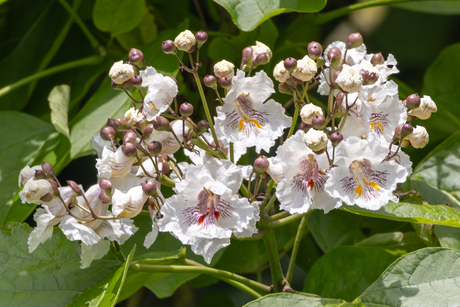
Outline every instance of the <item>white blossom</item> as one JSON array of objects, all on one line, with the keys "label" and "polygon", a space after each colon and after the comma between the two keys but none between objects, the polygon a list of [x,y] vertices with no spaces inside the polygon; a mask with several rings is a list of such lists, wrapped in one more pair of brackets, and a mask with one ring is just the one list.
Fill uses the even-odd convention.
[{"label": "white blossom", "polygon": [[128,125],[132,127],[139,123],[144,122],[146,119],[145,115],[138,109],[136,109],[133,107],[126,112],[125,111],[124,117],[127,122]]},{"label": "white blossom", "polygon": [[18,179],[18,185],[19,187],[23,187],[29,179],[33,178],[35,175],[36,170],[42,170],[42,169],[41,165],[37,165],[32,167],[32,168],[27,165],[21,170]]},{"label": "white blossom", "polygon": [[147,200],[148,196],[143,192],[142,186],[135,186],[125,193],[116,189],[113,195],[112,200],[112,210],[113,214],[117,217],[132,218],[136,216],[141,212],[144,205]]},{"label": "white blossom", "polygon": [[282,60],[276,65],[274,69],[273,76],[275,79],[276,80],[280,82],[285,82],[290,78],[290,74],[289,71],[287,71],[284,65],[284,60]]},{"label": "white blossom", "polygon": [[360,67],[357,65],[350,66],[345,64],[343,64],[341,73],[337,76],[336,82],[343,90],[349,93],[353,93],[358,91],[362,84],[363,80]]},{"label": "white blossom", "polygon": [[98,173],[98,177],[108,179],[112,178],[122,177],[129,173],[131,167],[136,160],[136,157],[128,157],[124,155],[122,151],[122,147],[119,147],[116,152],[114,152],[106,147],[104,147],[101,158],[95,160],[97,161],[96,166]]},{"label": "white blossom", "polygon": [[426,146],[426,145],[429,141],[429,136],[427,130],[422,126],[418,126],[418,125],[412,130],[414,131],[407,136],[403,139],[409,141],[412,147],[417,148],[422,148]]},{"label": "white blossom", "polygon": [[114,63],[109,72],[109,75],[113,82],[117,84],[122,84],[126,81],[130,80],[135,74],[135,72],[133,66],[129,64],[124,64],[123,61],[119,61]]},{"label": "white blossom", "polygon": [[259,54],[263,54],[263,53],[267,54],[268,58],[268,61],[270,61],[272,57],[272,52],[269,47],[264,44],[260,42],[256,41],[256,45],[251,47],[253,51],[253,57],[252,61],[256,61],[255,60]]},{"label": "white blossom", "polygon": [[190,31],[186,30],[182,32],[175,38],[174,43],[177,49],[187,52],[188,51],[195,45],[196,41],[195,35]]},{"label": "white blossom", "polygon": [[316,62],[311,59],[307,54],[306,56],[297,62],[297,66],[295,70],[293,71],[292,75],[296,78],[302,81],[306,82],[311,80],[315,75],[317,71],[317,66]]},{"label": "white blossom", "polygon": [[310,103],[303,106],[300,112],[300,115],[303,122],[309,125],[313,124],[312,123],[312,119],[317,116],[324,116],[324,112],[322,108]]},{"label": "white blossom", "polygon": [[22,203],[36,203],[34,204],[47,203],[43,201],[42,202],[41,198],[48,194],[53,194],[53,188],[49,181],[45,179],[37,179],[31,178],[25,183],[23,190],[19,193]]},{"label": "white blossom", "polygon": [[425,95],[420,99],[420,103],[419,107],[413,109],[408,112],[408,115],[414,116],[418,118],[423,120],[428,119],[431,115],[431,113],[436,113],[437,111],[437,107],[433,100],[432,100],[430,96]]},{"label": "white blossom", "polygon": [[224,60],[222,60],[214,65],[214,73],[217,78],[224,78],[222,77],[233,78],[234,76],[234,68],[235,68],[234,64],[228,61]]},{"label": "white blossom", "polygon": [[328,137],[326,133],[322,131],[321,131],[311,128],[305,135],[303,139],[303,141],[307,146],[308,147],[315,152],[319,152],[327,147]]}]

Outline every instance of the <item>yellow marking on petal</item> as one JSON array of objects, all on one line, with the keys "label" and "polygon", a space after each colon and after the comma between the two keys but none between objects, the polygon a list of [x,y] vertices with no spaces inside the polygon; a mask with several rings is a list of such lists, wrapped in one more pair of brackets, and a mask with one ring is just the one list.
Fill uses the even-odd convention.
[{"label": "yellow marking on petal", "polygon": [[379,191],[380,189],[378,184],[374,182],[368,182],[363,176],[363,181],[368,185],[372,186],[375,189]]},{"label": "yellow marking on petal", "polygon": [[384,131],[383,125],[381,123],[377,122],[378,123],[371,123],[370,126],[372,130],[374,130],[374,126],[376,125],[380,126],[382,132],[383,131]]},{"label": "yellow marking on petal", "polygon": [[362,192],[362,188],[361,185],[358,185],[355,190],[355,194],[356,193],[359,195],[357,196],[361,196]]},{"label": "yellow marking on petal", "polygon": [[240,132],[243,128],[244,126],[244,121],[241,119],[239,122],[238,128]]},{"label": "yellow marking on petal", "polygon": [[257,127],[261,129],[262,127],[257,120],[253,119],[251,119],[247,117],[244,115],[243,114],[243,118],[248,121],[254,123]]},{"label": "yellow marking on petal", "polygon": [[371,102],[377,100],[375,99],[371,96],[372,97],[369,97],[367,101]]},{"label": "yellow marking on petal", "polygon": [[156,109],[156,105],[152,102],[149,102],[149,104],[153,107],[151,108]]}]

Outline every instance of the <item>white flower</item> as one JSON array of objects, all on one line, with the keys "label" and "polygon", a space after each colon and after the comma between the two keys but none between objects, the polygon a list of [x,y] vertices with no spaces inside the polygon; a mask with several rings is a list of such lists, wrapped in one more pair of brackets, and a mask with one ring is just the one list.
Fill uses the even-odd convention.
[{"label": "white flower", "polygon": [[98,171],[98,177],[108,179],[113,178],[122,177],[129,173],[131,167],[136,160],[136,157],[128,157],[124,155],[122,151],[122,147],[119,147],[116,152],[114,152],[106,147],[104,146],[101,159],[96,159],[96,167]]},{"label": "white flower", "polygon": [[132,106],[124,115],[124,117],[127,122],[128,125],[132,127],[141,122],[145,121],[146,119],[145,115],[138,109],[137,110],[133,107]]},{"label": "white flower", "polygon": [[350,137],[339,144],[336,148],[335,160],[334,163],[336,167],[332,168],[330,172],[330,180],[326,181],[325,189],[332,197],[339,198],[348,205],[356,205],[363,208],[371,210],[377,210],[389,202],[389,201],[398,202],[397,198],[393,193],[398,183],[404,182],[410,173],[411,168],[411,164],[406,154],[400,151],[398,161],[392,160],[381,162],[388,156],[388,147],[386,143],[382,143],[374,134],[370,134],[365,141],[356,137]]},{"label": "white flower", "polygon": [[187,30],[186,30],[182,32],[175,38],[174,43],[177,49],[181,50],[182,51],[188,51],[195,45],[196,41],[195,36],[191,31]]},{"label": "white flower", "polygon": [[290,78],[290,74],[289,71],[286,70],[284,64],[284,60],[282,60],[276,65],[274,69],[273,76],[275,79],[276,80],[280,82],[285,82]]},{"label": "white flower", "polygon": [[418,126],[418,125],[412,130],[414,131],[403,139],[409,141],[412,147],[417,148],[422,148],[426,146],[426,145],[429,141],[429,136],[427,130],[422,126]]},{"label": "white flower", "polygon": [[436,113],[437,111],[437,107],[433,100],[432,100],[430,96],[425,95],[420,99],[420,103],[419,107],[413,109],[408,112],[408,115],[414,116],[420,119],[428,119],[431,115],[431,113]]},{"label": "white flower", "polygon": [[105,147],[109,150],[112,150],[112,145],[110,141],[103,140],[99,133],[98,133],[92,136],[92,147],[96,152],[99,158],[103,157],[102,156],[103,151]]},{"label": "white flower", "polygon": [[146,117],[148,121],[151,121],[166,111],[178,93],[178,87],[175,81],[169,77],[165,77],[159,73],[152,67],[148,67],[139,73],[142,78],[142,87],[148,87],[147,93],[143,102],[143,106]]},{"label": "white flower", "polygon": [[317,66],[316,62],[311,59],[307,54],[306,56],[297,62],[297,66],[295,70],[293,71],[292,75],[296,78],[302,81],[306,82],[311,80],[315,75],[317,71]]},{"label": "white flower", "polygon": [[[155,205],[155,203],[153,203],[148,207],[149,209],[150,216],[152,220],[152,229],[146,236],[143,245],[148,249],[155,241],[158,235],[159,229],[157,221],[158,219],[157,215],[158,213],[158,208],[160,208]],[[160,198],[163,199],[163,198],[160,192]]]},{"label": "white flower", "polygon": [[[177,141],[173,134],[168,131],[161,131],[153,130],[153,131],[148,140],[148,143],[153,141],[157,141],[161,143],[162,147],[161,154],[172,155],[180,149],[181,145]],[[179,141],[183,142],[183,129],[184,121],[180,120],[175,120],[169,123],[179,140]],[[188,121],[185,121],[184,132],[185,130],[185,135],[189,134],[193,127]]]},{"label": "white flower", "polygon": [[167,199],[161,209],[163,216],[158,222],[161,231],[169,231],[184,244],[190,244],[195,253],[203,256],[206,262],[210,263],[213,256],[219,249],[230,244],[230,238],[232,234],[238,237],[249,236],[257,232],[255,224],[259,219],[259,205],[249,203],[246,198],[240,198],[237,194],[243,179],[243,175],[241,169],[230,161],[213,159],[202,165],[190,166],[183,180],[176,184],[177,194]]},{"label": "white flower", "polygon": [[341,73],[337,76],[336,82],[343,90],[349,93],[353,93],[358,91],[362,84],[363,80],[360,67],[357,65],[350,66],[345,64],[343,64]]},{"label": "white flower", "polygon": [[35,176],[35,171],[38,170],[42,170],[42,169],[41,165],[37,165],[32,167],[32,168],[27,165],[21,170],[18,179],[18,186],[21,187],[25,185],[27,181]]},{"label": "white flower", "polygon": [[280,104],[271,99],[264,103],[265,100],[274,92],[272,80],[263,71],[259,72],[253,77],[245,77],[243,71],[238,71],[236,76],[232,79],[233,87],[224,99],[224,106],[217,107],[216,130],[219,139],[226,139],[228,142],[241,143],[248,147],[256,146],[256,152],[260,153],[261,149],[268,152],[270,147],[274,145],[277,138],[282,135],[285,128],[290,126],[292,119],[284,115],[285,110]]},{"label": "white flower", "polygon": [[48,202],[41,200],[41,198],[48,194],[53,194],[53,188],[49,181],[44,179],[37,179],[31,178],[25,183],[23,190],[19,193],[22,203],[33,203],[37,204],[46,203]]},{"label": "white flower", "polygon": [[144,192],[141,186],[135,186],[125,193],[116,189],[113,195],[112,200],[112,210],[113,214],[117,217],[132,218],[138,215],[141,211],[148,197]]},{"label": "white flower", "polygon": [[[363,43],[362,45],[356,48],[350,49],[347,52],[347,56],[344,63],[351,66],[359,63],[362,61],[366,54],[366,47]],[[341,51],[343,57],[346,49],[346,45],[345,43],[340,41],[337,41],[332,43],[324,50],[324,58],[326,62],[326,66],[330,66],[330,62],[327,56],[328,53],[331,48],[336,47]]]},{"label": "white flower", "polygon": [[253,51],[253,57],[252,62],[253,60],[254,62],[258,55],[263,53],[267,54],[268,58],[268,61],[270,61],[272,57],[272,53],[269,47],[264,44],[260,42],[256,41],[256,45],[255,46],[251,46]]},{"label": "white flower", "polygon": [[235,68],[234,64],[228,61],[224,60],[222,60],[214,65],[214,73],[217,78],[224,78],[222,77],[233,78],[234,76],[234,68]]},{"label": "white flower", "polygon": [[123,61],[119,61],[114,63],[109,72],[109,75],[113,82],[117,84],[121,84],[131,79],[135,74],[135,72],[133,66],[129,64],[123,64]]},{"label": "white flower", "polygon": [[312,119],[317,116],[324,116],[324,112],[322,108],[317,106],[313,104],[305,104],[307,105],[303,106],[300,112],[300,116],[301,116],[303,122],[309,125],[313,124],[312,123]]},{"label": "white flower", "polygon": [[328,138],[326,133],[322,131],[321,131],[311,128],[305,135],[303,139],[303,141],[307,146],[308,147],[315,152],[319,152],[327,147]]},{"label": "white flower", "polygon": [[325,183],[328,179],[328,175],[325,170],[329,168],[329,163],[325,153],[318,155],[314,153],[304,144],[303,140],[305,133],[300,129],[282,145],[278,148],[276,157],[271,159],[269,170],[275,172],[277,176],[273,177],[275,181],[280,180],[277,186],[276,194],[280,202],[280,207],[284,210],[288,210],[291,214],[298,213],[305,213],[311,208],[321,209],[327,212],[340,206],[341,202],[329,196],[324,190]]}]

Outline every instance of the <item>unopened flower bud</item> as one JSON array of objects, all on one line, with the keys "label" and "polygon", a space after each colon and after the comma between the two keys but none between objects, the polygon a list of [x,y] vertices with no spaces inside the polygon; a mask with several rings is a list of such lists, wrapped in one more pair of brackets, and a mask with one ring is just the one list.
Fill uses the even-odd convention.
[{"label": "unopened flower bud", "polygon": [[375,54],[374,54],[371,59],[371,64],[374,66],[379,65],[383,65],[385,61],[385,60],[382,54],[380,52]]},{"label": "unopened flower bud", "polygon": [[312,119],[317,116],[319,116],[324,117],[324,113],[323,109],[313,104],[308,104],[304,106],[303,106],[301,110],[300,115],[302,119],[303,122],[309,125],[312,125]]},{"label": "unopened flower bud", "polygon": [[155,197],[158,196],[157,186],[155,182],[151,181],[146,181],[141,184],[143,192],[147,195]]},{"label": "unopened flower bud", "polygon": [[142,69],[146,66],[145,63],[144,55],[143,54],[140,50],[133,48],[132,47],[129,53],[129,57],[130,63],[134,64],[141,68]]},{"label": "unopened flower bud", "polygon": [[418,94],[416,93],[408,96],[405,101],[406,101],[405,105],[409,111],[416,108],[420,106],[421,100]]},{"label": "unopened flower bud", "polygon": [[219,79],[224,77],[233,78],[234,76],[234,68],[235,68],[234,64],[228,61],[224,60],[222,60],[214,65],[214,72],[215,76]]},{"label": "unopened flower bud", "polygon": [[252,61],[253,57],[253,51],[252,47],[248,46],[249,47],[244,48],[242,52],[242,62],[245,64]]},{"label": "unopened flower bud", "polygon": [[180,109],[179,108],[181,115],[185,118],[186,118],[192,115],[194,110],[194,109],[193,105],[187,102],[181,104]]},{"label": "unopened flower bud", "polygon": [[109,191],[103,190],[101,190],[99,194],[99,200],[104,203],[108,203],[112,201],[112,195]]},{"label": "unopened flower bud", "polygon": [[[217,150],[218,148],[217,149],[216,144],[214,140],[211,143],[211,147],[213,150]],[[218,147],[223,149],[224,147],[224,145],[222,141],[220,140],[218,140],[219,145],[220,146]]]},{"label": "unopened flower bud", "polygon": [[43,162],[41,166],[43,171],[46,176],[50,178],[54,178],[55,176],[54,170],[52,164],[47,162]]},{"label": "unopened flower bud", "polygon": [[67,183],[72,189],[73,191],[79,195],[83,195],[84,194],[82,190],[78,184],[75,181],[69,180],[68,179]]},{"label": "unopened flower bud", "polygon": [[111,84],[112,89],[117,90],[124,91],[125,87],[123,84],[119,84],[115,83],[112,79]]},{"label": "unopened flower bud", "polygon": [[311,126],[307,124],[302,121],[301,123],[300,121],[299,128],[297,129],[302,130],[305,132],[309,132],[308,131],[311,127]]},{"label": "unopened flower bud", "polygon": [[269,57],[266,53],[259,53],[253,62],[255,67],[256,66],[263,65],[269,63],[270,58]]},{"label": "unopened flower bud", "polygon": [[195,38],[199,49],[201,47],[208,39],[208,34],[205,32],[201,30],[195,34]]},{"label": "unopened flower bud", "polygon": [[304,82],[307,82],[311,80],[315,75],[317,71],[317,64],[307,55],[297,62],[297,66],[293,72],[292,71],[292,76]]},{"label": "unopened flower bud", "polygon": [[148,144],[147,148],[150,154],[154,155],[152,156],[157,156],[161,153],[162,149],[162,145],[161,142],[155,141],[153,141]]},{"label": "unopened flower bud", "polygon": [[[408,115],[414,116],[418,118],[423,120],[428,119],[431,115],[431,113],[433,113],[437,112],[437,107],[433,100],[432,100],[430,96],[424,95],[420,100],[420,102],[419,106],[413,109],[408,112]],[[408,103],[406,98],[406,104]]]},{"label": "unopened flower bud", "polygon": [[[291,73],[297,68],[297,60],[294,58],[290,57],[286,59],[285,59],[283,63],[286,70]],[[285,82],[284,80],[283,82]]]},{"label": "unopened flower bud", "polygon": [[106,141],[110,141],[113,140],[116,134],[116,133],[115,129],[110,126],[104,126],[100,131],[100,135],[102,139]]},{"label": "unopened flower bud", "polygon": [[34,177],[36,180],[41,179],[48,179],[48,178],[45,173],[41,170],[35,170],[35,174]]},{"label": "unopened flower bud", "polygon": [[426,145],[429,141],[429,136],[425,128],[421,126],[416,126],[412,133],[411,133],[403,139],[409,141],[411,146],[415,148],[422,148],[426,146]]},{"label": "unopened flower bud", "polygon": [[132,143],[126,143],[122,145],[122,153],[127,157],[132,157],[136,156],[137,152],[137,150],[136,146]]},{"label": "unopened flower bud", "polygon": [[52,179],[50,179],[48,180],[50,184],[52,187],[53,192],[55,196],[59,196],[60,194],[59,187],[56,181]]},{"label": "unopened flower bud", "polygon": [[345,94],[341,91],[337,94],[335,102],[335,109],[340,111],[342,108],[342,104],[344,97],[345,99]]},{"label": "unopened flower bud", "polygon": [[259,175],[265,172],[266,172],[269,167],[270,164],[269,161],[266,156],[262,155],[255,160],[254,165],[254,169],[256,173],[257,174]]},{"label": "unopened flower bud", "polygon": [[152,122],[154,129],[158,131],[167,131],[171,132],[172,130],[171,126],[170,126],[169,122],[165,117],[161,116],[157,116]]},{"label": "unopened flower bud", "polygon": [[290,78],[290,74],[288,70],[286,69],[284,65],[284,61],[280,61],[275,67],[273,72],[273,76],[275,79],[276,80],[280,82],[285,82]]},{"label": "unopened flower bud", "polygon": [[135,71],[133,66],[129,64],[124,64],[122,60],[118,62],[114,63],[109,72],[109,75],[113,82],[117,84],[122,84],[130,79],[135,75]]},{"label": "unopened flower bud", "polygon": [[332,77],[331,84],[331,85],[333,88],[337,88],[338,86],[338,84],[336,82],[337,79],[341,72],[342,71],[336,71]]},{"label": "unopened flower bud", "polygon": [[195,36],[191,31],[187,30],[186,30],[182,32],[175,38],[174,43],[177,49],[187,52],[193,47],[195,46],[196,41]]},{"label": "unopened flower bud", "polygon": [[197,137],[208,130],[210,127],[209,123],[205,120],[202,120],[197,123],[196,130]]},{"label": "unopened flower bud", "polygon": [[379,78],[377,73],[373,72],[370,72],[366,70],[362,69],[361,71],[362,81],[363,79],[362,84],[365,85],[370,85],[375,83],[378,79]]},{"label": "unopened flower bud", "polygon": [[232,84],[232,78],[225,77],[221,77],[223,78],[218,79],[218,82],[221,87],[226,89],[229,88]]},{"label": "unopened flower bud", "polygon": [[317,153],[321,152],[325,149],[326,149],[328,138],[326,133],[325,132],[313,129],[310,129],[305,135],[303,141],[311,150]]},{"label": "unopened flower bud", "polygon": [[123,83],[123,85],[125,88],[129,88],[133,85],[131,80],[132,79],[128,80]]},{"label": "unopened flower bud", "polygon": [[331,67],[336,70],[341,70],[341,59],[342,53],[339,48],[335,47],[332,47],[328,52],[327,56],[330,62]]},{"label": "unopened flower bud", "polygon": [[101,180],[100,178],[98,185],[99,183],[100,188],[102,188],[104,190],[111,190],[113,186],[110,180],[103,178]]},{"label": "unopened flower bud", "polygon": [[413,127],[412,125],[408,123],[398,125],[395,129],[395,132],[393,138],[393,142],[398,141],[401,139],[403,139],[408,135],[413,132]]},{"label": "unopened flower bud", "polygon": [[194,45],[187,51],[185,52],[189,53],[193,53],[195,51],[196,47],[196,45]]},{"label": "unopened flower bud", "polygon": [[288,84],[284,83],[279,83],[278,85],[278,89],[280,93],[289,94],[287,95],[292,95],[293,91],[291,87]]},{"label": "unopened flower bud", "polygon": [[[266,64],[267,63],[271,60],[272,56],[272,53],[269,47],[266,45],[260,42],[256,41],[256,45],[255,46],[251,46],[253,51],[253,55],[252,62],[253,60],[255,66],[260,65]],[[258,61],[266,61],[268,62],[264,63],[261,62],[257,64],[255,63],[257,58],[259,54],[264,54],[268,57],[266,59],[264,56]]]},{"label": "unopened flower bud", "polygon": [[113,125],[110,126],[116,131],[123,131],[131,128],[127,121],[123,118],[117,118],[112,121]]},{"label": "unopened flower bud", "polygon": [[40,200],[46,202],[50,202],[54,197],[54,193],[50,192],[51,193],[48,193],[41,197]]},{"label": "unopened flower bud", "polygon": [[343,135],[339,132],[336,131],[330,135],[330,140],[332,145],[335,147],[343,140]]},{"label": "unopened flower bud", "polygon": [[206,86],[210,88],[215,88],[217,84],[216,78],[215,77],[211,75],[208,75],[204,77],[203,81]]},{"label": "unopened flower bud", "polygon": [[176,48],[174,42],[171,40],[165,40],[167,41],[163,41],[161,47],[164,53],[169,54],[174,54],[176,52]]},{"label": "unopened flower bud", "polygon": [[124,133],[123,139],[123,143],[135,143],[137,138],[137,136],[135,132],[131,130],[126,130]]},{"label": "unopened flower bud", "polygon": [[361,87],[363,80],[361,73],[361,69],[360,69],[359,65],[355,65],[351,66],[344,64],[341,72],[337,78],[336,82],[344,92],[345,91],[349,93],[354,93],[358,91]]},{"label": "unopened flower bud", "polygon": [[139,75],[135,75],[134,77],[130,79],[130,81],[134,87],[137,87],[135,88],[140,89],[142,86],[142,82],[143,80],[141,76]]},{"label": "unopened flower bud", "polygon": [[141,139],[143,140],[149,138],[152,133],[154,129],[154,128],[153,124],[150,124],[146,126],[143,131],[142,137]]},{"label": "unopened flower bud", "polygon": [[24,204],[26,201],[30,203],[42,203],[41,198],[45,196],[50,193],[53,194],[54,190],[50,182],[52,180],[39,179],[41,180],[28,180],[25,185],[20,195],[22,194],[21,199]]},{"label": "unopened flower bud", "polygon": [[363,38],[360,33],[353,33],[348,36],[347,45],[348,49],[351,49],[356,48],[362,45],[363,43]]},{"label": "unopened flower bud", "polygon": [[317,66],[318,68],[324,65],[326,62],[324,58],[324,56],[323,58],[322,56],[318,58],[317,61]]},{"label": "unopened flower bud", "polygon": [[316,42],[313,41],[309,43],[307,48],[308,52],[308,56],[313,60],[315,60],[319,58],[321,56],[322,52],[322,46],[317,42]]},{"label": "unopened flower bud", "polygon": [[165,174],[169,173],[170,169],[170,166],[168,162],[164,160],[163,159],[162,166],[162,170],[161,170],[163,174]]},{"label": "unopened flower bud", "polygon": [[326,124],[326,119],[322,116],[316,116],[311,119],[312,124],[312,127],[318,130],[321,130],[325,128]]},{"label": "unopened flower bud", "polygon": [[401,147],[403,148],[407,148],[411,146],[411,142],[409,140],[405,139],[403,139],[401,143]]}]

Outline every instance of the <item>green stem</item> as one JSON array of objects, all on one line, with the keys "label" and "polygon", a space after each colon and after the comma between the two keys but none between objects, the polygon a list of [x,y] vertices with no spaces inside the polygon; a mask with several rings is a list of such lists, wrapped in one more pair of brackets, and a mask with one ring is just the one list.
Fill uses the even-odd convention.
[{"label": "green stem", "polygon": [[269,228],[266,232],[266,234],[263,238],[264,243],[267,251],[272,279],[273,287],[273,292],[278,292],[282,289],[286,282],[281,268],[279,256],[275,238],[274,230]]},{"label": "green stem", "polygon": [[269,213],[271,208],[275,202],[277,198],[276,195],[277,194],[273,194],[265,207],[265,209],[264,209],[267,214]]},{"label": "green stem", "polygon": [[78,67],[84,66],[95,65],[99,63],[104,59],[100,56],[91,56],[86,58],[62,64],[48,69],[29,76],[16,82],[6,86],[0,89],[0,97],[22,86],[39,79],[67,70]]},{"label": "green stem", "polygon": [[100,46],[99,42],[97,40],[92,34],[83,22],[75,11],[66,1],[67,0],[58,0],[61,4],[66,10],[74,19],[90,42],[93,48],[96,48]]},{"label": "green stem", "polygon": [[276,228],[281,227],[288,224],[293,222],[303,217],[303,216],[307,216],[313,211],[309,211],[309,212],[301,214],[294,214],[289,216],[285,218],[282,218],[276,221],[270,222],[269,225],[270,228]]},{"label": "green stem", "polygon": [[263,222],[267,222],[267,223],[279,220],[288,216],[290,216],[290,213],[287,211],[283,211],[276,214],[272,215]]},{"label": "green stem", "polygon": [[293,133],[296,125],[299,113],[299,106],[297,102],[296,96],[296,92],[294,92],[294,96],[295,112],[293,118],[292,124],[287,137],[286,139],[290,137]]},{"label": "green stem", "polygon": [[298,252],[301,240],[303,238],[305,229],[307,226],[307,218],[308,217],[304,216],[301,221],[297,232],[294,244],[292,251],[289,265],[288,270],[286,275],[286,279],[288,283],[291,283],[293,275],[296,259]]}]

